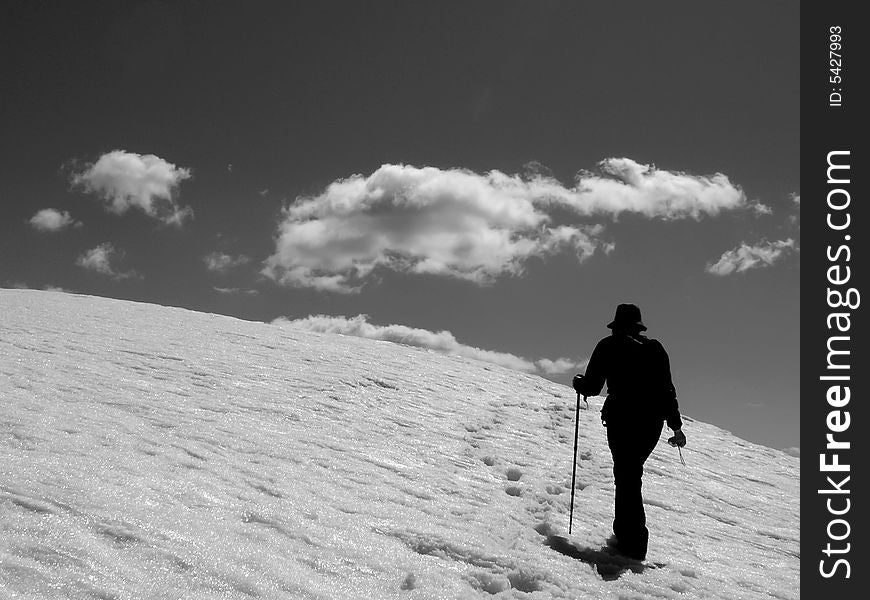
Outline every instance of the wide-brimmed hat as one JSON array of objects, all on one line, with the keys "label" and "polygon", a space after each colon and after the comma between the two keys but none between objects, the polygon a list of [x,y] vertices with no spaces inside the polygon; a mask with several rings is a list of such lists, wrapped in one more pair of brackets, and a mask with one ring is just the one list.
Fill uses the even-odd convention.
[{"label": "wide-brimmed hat", "polygon": [[615,316],[613,321],[606,326],[611,329],[618,328],[635,328],[641,331],[647,330],[647,327],[642,323],[640,309],[635,304],[626,304],[617,305]]}]

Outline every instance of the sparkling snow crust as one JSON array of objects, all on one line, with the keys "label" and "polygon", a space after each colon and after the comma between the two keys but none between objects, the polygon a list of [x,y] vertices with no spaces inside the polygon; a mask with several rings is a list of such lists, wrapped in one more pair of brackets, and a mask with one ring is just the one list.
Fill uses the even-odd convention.
[{"label": "sparkling snow crust", "polygon": [[[686,467],[663,440],[647,462],[644,491],[651,542],[646,564],[622,563],[606,551],[614,500],[611,461],[595,398],[581,411],[574,521],[569,553],[552,548],[551,535],[567,534],[575,408],[574,390],[538,377],[479,362],[392,343],[325,334],[166,307],[54,292],[0,289],[0,598],[191,599],[195,598],[342,599],[560,598],[621,599],[791,599],[799,597],[799,460],[780,451],[746,442],[716,427],[687,419]],[[681,409],[691,414],[691,398],[684,398]]]}]

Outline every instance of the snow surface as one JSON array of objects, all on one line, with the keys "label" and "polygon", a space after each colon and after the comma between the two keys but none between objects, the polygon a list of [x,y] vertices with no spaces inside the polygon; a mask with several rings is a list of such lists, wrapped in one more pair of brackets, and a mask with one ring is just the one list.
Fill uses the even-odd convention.
[{"label": "snow surface", "polygon": [[313,332],[166,307],[53,292],[0,289],[0,598],[302,598],[306,599],[565,598],[735,598],[799,598],[799,460],[776,450],[749,443],[713,426],[688,420],[684,468],[675,450],[662,442],[647,463],[644,491],[651,536],[647,563],[622,563],[605,551],[612,513],[611,462],[594,400],[581,413],[573,537],[561,549],[548,535],[567,531],[576,399],[572,389],[529,374],[398,344]]}]

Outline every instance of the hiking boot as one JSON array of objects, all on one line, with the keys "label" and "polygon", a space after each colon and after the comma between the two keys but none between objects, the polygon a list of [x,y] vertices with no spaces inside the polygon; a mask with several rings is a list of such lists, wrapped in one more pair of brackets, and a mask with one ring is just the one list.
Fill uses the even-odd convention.
[{"label": "hiking boot", "polygon": [[643,561],[646,556],[646,549],[639,543],[633,543],[629,541],[623,542],[621,543],[616,535],[612,535],[607,540],[607,545],[612,548],[621,555],[627,558],[638,561]]},{"label": "hiking boot", "polygon": [[646,551],[640,548],[628,546],[629,547],[623,547],[617,544],[616,548],[618,552],[624,556],[633,560],[639,561],[643,561],[646,556]]}]

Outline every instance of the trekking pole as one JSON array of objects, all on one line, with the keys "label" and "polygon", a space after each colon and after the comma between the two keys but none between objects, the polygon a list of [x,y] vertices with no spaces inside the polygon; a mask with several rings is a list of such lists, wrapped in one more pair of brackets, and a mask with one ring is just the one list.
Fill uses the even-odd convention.
[{"label": "trekking pole", "polygon": [[[682,454],[681,445],[677,444],[675,440],[677,436],[675,435],[667,440],[669,444],[677,448],[679,453],[679,457],[681,462],[684,467],[686,464]],[[683,442],[685,445],[685,436]]]},{"label": "trekking pole", "polygon": [[[569,518],[569,535],[571,534],[573,521],[573,514],[575,490],[576,467],[579,427],[579,415],[581,394],[578,391],[577,396],[577,404],[575,416],[574,452],[573,456],[572,479],[571,488],[570,513]],[[585,402],[585,396],[583,398]]]}]

